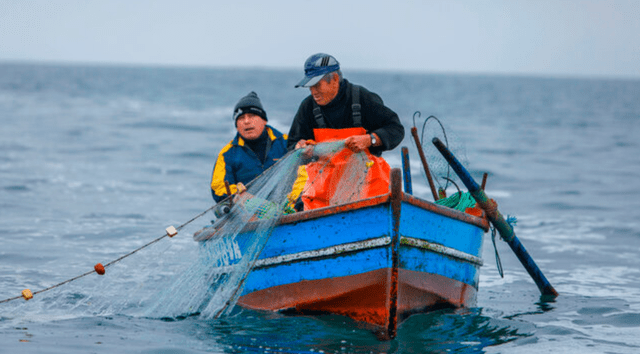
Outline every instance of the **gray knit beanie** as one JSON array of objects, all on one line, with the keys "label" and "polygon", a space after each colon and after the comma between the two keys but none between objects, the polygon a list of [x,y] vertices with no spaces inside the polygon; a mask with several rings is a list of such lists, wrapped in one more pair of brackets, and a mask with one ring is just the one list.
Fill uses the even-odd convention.
[{"label": "gray knit beanie", "polygon": [[237,122],[237,118],[246,113],[251,113],[255,114],[259,116],[267,122],[267,116],[264,110],[260,100],[257,94],[252,91],[244,97],[239,100],[234,109],[233,119]]}]

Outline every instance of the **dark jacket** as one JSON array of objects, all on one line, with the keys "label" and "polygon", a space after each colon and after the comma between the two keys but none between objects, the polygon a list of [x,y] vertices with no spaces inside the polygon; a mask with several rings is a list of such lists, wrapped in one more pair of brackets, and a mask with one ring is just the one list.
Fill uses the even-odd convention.
[{"label": "dark jacket", "polygon": [[246,185],[270,167],[287,152],[286,145],[286,136],[268,125],[265,128],[269,139],[271,143],[263,163],[259,157],[247,145],[238,132],[234,139],[222,148],[215,163],[211,183],[211,189],[214,200],[218,202],[227,197],[227,193],[224,181],[229,182],[233,194],[236,190],[236,184],[240,182]]},{"label": "dark jacket", "polygon": [[[378,156],[384,151],[393,149],[400,144],[404,137],[404,129],[397,114],[385,105],[379,96],[360,85],[360,99],[362,118],[362,126],[369,133],[376,133],[382,142],[382,146],[370,147],[371,153]],[[354,127],[352,112],[352,85],[345,78],[340,86],[338,94],[329,104],[320,107],[328,128],[340,129]],[[313,129],[318,127],[313,114],[314,104],[313,99],[310,95],[301,102],[292,124],[288,136],[287,146],[289,150],[293,149],[298,141],[302,139],[314,139]]]}]

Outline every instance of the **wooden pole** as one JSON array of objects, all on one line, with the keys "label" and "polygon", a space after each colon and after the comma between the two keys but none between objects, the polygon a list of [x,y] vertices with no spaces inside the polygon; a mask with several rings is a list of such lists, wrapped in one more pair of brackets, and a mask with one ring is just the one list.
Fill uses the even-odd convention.
[{"label": "wooden pole", "polygon": [[435,186],[433,182],[426,158],[423,151],[417,131],[417,127],[412,127],[411,130],[412,135],[416,144],[416,145],[426,176],[435,202],[439,199]]},{"label": "wooden pole", "polygon": [[473,179],[468,172],[457,159],[438,138],[434,138],[432,142],[444,157],[463,182],[480,207],[486,212],[489,219],[501,236],[509,245],[538,287],[542,295],[558,296],[557,292],[549,282],[516,236],[512,228],[500,213],[495,202],[489,199],[484,192]]},{"label": "wooden pole", "polygon": [[404,185],[404,192],[408,194],[413,194],[412,189],[412,184],[410,164],[409,153],[407,147],[403,146],[401,150],[402,158],[402,166]]}]

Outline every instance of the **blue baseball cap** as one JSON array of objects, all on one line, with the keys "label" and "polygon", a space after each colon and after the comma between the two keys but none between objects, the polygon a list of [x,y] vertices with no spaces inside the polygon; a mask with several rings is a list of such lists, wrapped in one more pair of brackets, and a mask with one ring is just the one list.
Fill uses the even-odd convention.
[{"label": "blue baseball cap", "polygon": [[336,71],[340,69],[339,63],[333,56],[322,53],[318,53],[309,57],[306,61],[304,66],[305,76],[295,87],[309,87],[313,86],[321,80],[324,75]]}]

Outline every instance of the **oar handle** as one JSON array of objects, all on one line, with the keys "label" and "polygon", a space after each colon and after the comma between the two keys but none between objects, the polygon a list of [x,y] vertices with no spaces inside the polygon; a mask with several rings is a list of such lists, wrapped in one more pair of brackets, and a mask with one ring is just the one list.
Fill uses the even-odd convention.
[{"label": "oar handle", "polygon": [[489,220],[499,232],[501,236],[508,244],[534,281],[543,295],[549,295],[558,296],[557,292],[549,282],[516,236],[512,228],[498,211],[496,203],[489,199],[482,189],[474,180],[466,169],[449,150],[438,138],[434,138],[432,142],[440,152],[465,185],[478,204],[486,213]]}]

